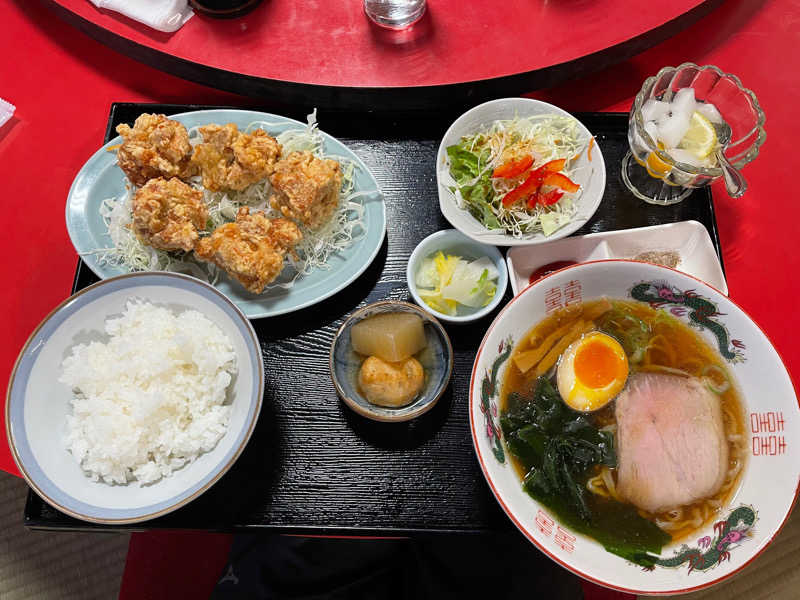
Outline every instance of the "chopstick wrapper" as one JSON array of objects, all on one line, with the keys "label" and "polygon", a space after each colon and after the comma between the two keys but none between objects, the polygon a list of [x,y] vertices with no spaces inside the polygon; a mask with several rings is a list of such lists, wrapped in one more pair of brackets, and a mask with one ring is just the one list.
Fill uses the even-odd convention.
[{"label": "chopstick wrapper", "polygon": [[187,0],[88,0],[97,7],[117,12],[159,31],[166,32],[173,32],[180,28],[194,13],[188,6]]},{"label": "chopstick wrapper", "polygon": [[0,127],[2,127],[13,115],[15,111],[15,106],[4,100],[0,97]]}]

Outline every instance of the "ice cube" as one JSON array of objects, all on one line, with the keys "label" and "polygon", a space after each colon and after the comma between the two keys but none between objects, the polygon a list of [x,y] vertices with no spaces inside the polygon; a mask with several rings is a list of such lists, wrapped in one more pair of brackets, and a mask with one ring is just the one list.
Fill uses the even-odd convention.
[{"label": "ice cube", "polygon": [[681,149],[674,148],[667,151],[674,161],[687,164],[695,167],[699,167],[703,166],[703,161],[689,151]]},{"label": "ice cube", "polygon": [[687,115],[687,119],[695,109],[696,104],[694,90],[693,88],[682,88],[675,94],[670,104],[670,108],[673,114],[676,113],[683,115]]},{"label": "ice cube", "polygon": [[658,131],[658,127],[654,121],[649,121],[644,124],[644,129],[649,135],[652,139],[654,144],[657,142],[659,138]]},{"label": "ice cube", "polygon": [[704,116],[713,123],[723,123],[724,120],[715,105],[711,103],[701,102],[697,102],[695,110]]},{"label": "ice cube", "polygon": [[683,138],[689,129],[691,112],[687,114],[674,112],[671,115],[664,117],[657,122],[658,139],[664,144],[666,148],[673,148],[677,146]]},{"label": "ice cube", "polygon": [[641,110],[642,116],[645,122],[654,121],[666,115],[670,111],[670,107],[669,103],[650,98],[644,103]]}]

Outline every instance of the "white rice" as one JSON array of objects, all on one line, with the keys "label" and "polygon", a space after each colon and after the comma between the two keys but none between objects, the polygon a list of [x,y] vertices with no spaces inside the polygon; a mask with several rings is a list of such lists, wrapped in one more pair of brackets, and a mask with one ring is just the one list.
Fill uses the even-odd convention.
[{"label": "white rice", "polygon": [[60,381],[73,387],[72,414],[67,417],[66,446],[93,481],[123,484],[135,479],[141,484],[154,482],[193,461],[202,453],[212,450],[228,429],[230,406],[225,404],[227,389],[236,370],[236,357],[230,340],[214,323],[197,311],[190,310],[174,315],[167,309],[139,300],[129,300],[122,317],[106,319],[105,331],[109,338],[107,343],[95,341],[74,346],[70,355],[63,360]]}]

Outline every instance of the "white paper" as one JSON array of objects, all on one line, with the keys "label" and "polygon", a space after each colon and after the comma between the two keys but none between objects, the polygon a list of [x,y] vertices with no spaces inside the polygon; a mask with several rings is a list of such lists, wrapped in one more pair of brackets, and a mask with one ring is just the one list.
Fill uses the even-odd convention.
[{"label": "white paper", "polygon": [[173,32],[180,28],[193,15],[193,11],[188,6],[187,0],[88,0],[97,7],[118,12],[130,18],[162,32]]},{"label": "white paper", "polygon": [[4,100],[0,97],[0,127],[2,127],[13,115],[15,111],[15,106]]}]

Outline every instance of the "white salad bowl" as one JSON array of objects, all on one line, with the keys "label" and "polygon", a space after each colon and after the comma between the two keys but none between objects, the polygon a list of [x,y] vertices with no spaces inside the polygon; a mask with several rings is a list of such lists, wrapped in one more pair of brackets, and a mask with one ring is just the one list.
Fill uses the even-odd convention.
[{"label": "white salad bowl", "polygon": [[[31,335],[20,353],[11,375],[6,402],[7,436],[14,460],[27,483],[49,504],[68,515],[87,521],[108,524],[129,524],[161,516],[186,504],[210,488],[231,467],[243,450],[253,431],[261,408],[264,386],[263,364],[258,340],[251,324],[235,304],[212,286],[192,277],[174,273],[137,273],[113,277],[87,287],[64,301],[45,318]],[[194,461],[151,484],[141,485],[134,481],[122,486],[92,481],[66,447],[66,422],[73,393],[69,386],[59,381],[62,361],[76,344],[105,340],[104,325],[107,317],[122,314],[129,299],[141,299],[174,311],[196,310],[218,326],[233,344],[237,371],[227,391],[231,409],[227,431],[212,450],[202,454]]]},{"label": "white salad bowl", "polygon": [[[583,189],[577,203],[577,211],[571,221],[548,236],[536,232],[517,238],[503,231],[489,230],[464,208],[460,207],[456,197],[450,188],[454,183],[449,174],[448,147],[459,143],[464,136],[471,135],[491,125],[494,121],[539,115],[551,114],[574,118],[571,114],[549,103],[527,98],[505,98],[490,101],[479,105],[462,114],[449,128],[441,141],[437,155],[436,171],[440,210],[447,220],[458,230],[481,243],[499,246],[520,246],[544,243],[565,237],[576,231],[591,218],[598,208],[603,197],[606,183],[606,173],[603,155],[596,143],[592,145],[590,161],[586,151],[577,158],[575,180]],[[588,138],[592,138],[592,133],[576,118],[579,131]]]},{"label": "white salad bowl", "polygon": [[[508,270],[503,256],[496,247],[477,242],[457,230],[449,229],[436,232],[423,240],[416,246],[409,259],[406,273],[409,290],[415,302],[421,307],[441,320],[454,323],[466,323],[481,319],[496,309],[504,297],[508,283]],[[485,257],[489,258],[498,270],[495,294],[486,306],[477,308],[461,307],[456,315],[450,315],[439,312],[428,305],[420,295],[416,282],[416,275],[423,260],[438,252],[460,256],[466,260],[475,260]]]},{"label": "white salad bowl", "polygon": [[[633,594],[662,595],[685,593],[711,586],[737,573],[759,555],[779,532],[795,503],[800,477],[800,414],[796,393],[782,360],[763,332],[737,305],[715,289],[690,276],[665,267],[624,260],[603,260],[576,265],[556,272],[532,284],[506,306],[490,326],[480,346],[473,367],[470,390],[470,423],[475,451],[484,474],[498,502],[520,531],[545,554],[567,569],[595,583]],[[550,312],[569,303],[603,298],[644,301],[694,327],[699,336],[723,357],[742,398],[747,457],[737,490],[713,521],[682,541],[666,545],[648,569],[606,551],[601,544],[561,523],[553,511],[526,494],[510,462],[509,452],[499,424],[500,392],[512,352],[524,335]]]}]

